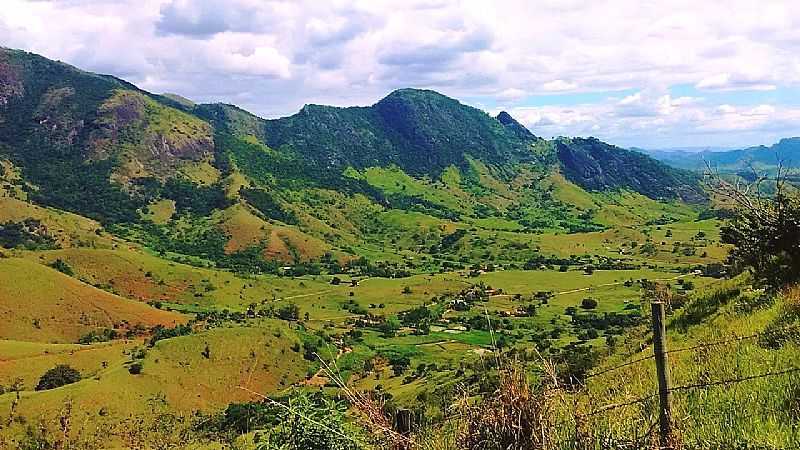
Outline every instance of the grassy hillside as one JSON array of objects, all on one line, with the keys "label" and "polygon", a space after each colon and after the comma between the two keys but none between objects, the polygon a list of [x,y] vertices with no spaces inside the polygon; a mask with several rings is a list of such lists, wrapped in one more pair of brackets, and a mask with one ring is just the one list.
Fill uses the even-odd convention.
[{"label": "grassy hillside", "polygon": [[[715,285],[697,293],[688,304],[674,312],[668,320],[668,349],[701,347],[692,350],[669,355],[673,386],[698,385],[702,387],[674,393],[672,402],[676,425],[681,440],[688,448],[793,448],[800,444],[800,435],[797,431],[797,393],[800,381],[796,373],[762,377],[758,376],[794,368],[800,359],[797,342],[798,312],[798,288],[789,289],[774,299],[756,290],[752,290],[744,278]],[[605,405],[648,396],[654,392],[654,365],[650,360],[629,365],[591,380],[587,383],[587,390],[574,398],[582,411],[591,411]],[[623,407],[593,417],[586,427],[596,433],[595,439],[613,439],[622,441],[646,432],[646,428],[655,418],[651,400]],[[608,360],[598,368],[598,372],[639,358],[650,349],[640,350],[639,346],[649,344],[632,333]],[[714,385],[720,380],[746,380]],[[735,339],[754,334],[755,338]]]},{"label": "grassy hillside", "polygon": [[0,259],[0,306],[3,324],[0,338],[55,343],[73,343],[88,332],[106,328],[126,329],[141,325],[148,327],[158,325],[173,326],[186,320],[181,314],[158,310],[145,304],[129,300],[100,290],[50,268],[21,258]]},{"label": "grassy hillside", "polygon": [[[258,392],[275,392],[305,378],[309,364],[293,347],[301,339],[296,333],[275,322],[263,322],[256,326],[223,328],[159,342],[152,348],[134,347],[134,343],[97,344],[76,350],[49,346],[40,354],[18,355],[14,360],[0,362],[0,385],[22,375],[27,387],[27,379],[36,379],[46,369],[59,362],[66,362],[80,370],[84,380],[56,389],[37,392],[26,392],[16,402],[14,394],[0,395],[0,409],[13,411],[14,423],[4,429],[3,439],[13,432],[24,432],[26,420],[48,423],[63,417],[65,405],[77,413],[72,428],[74,442],[87,441],[100,443],[101,448],[132,448],[143,438],[146,445],[153,445],[151,439],[165,439],[165,435],[148,436],[148,432],[159,430],[157,420],[174,420],[166,432],[177,432],[188,423],[191,412],[210,412],[232,403],[253,400],[253,396],[239,386]],[[135,364],[142,364],[142,373],[132,374],[128,368]],[[0,348],[14,347],[16,343],[0,341]],[[185,437],[177,442],[184,444],[191,438]]]}]

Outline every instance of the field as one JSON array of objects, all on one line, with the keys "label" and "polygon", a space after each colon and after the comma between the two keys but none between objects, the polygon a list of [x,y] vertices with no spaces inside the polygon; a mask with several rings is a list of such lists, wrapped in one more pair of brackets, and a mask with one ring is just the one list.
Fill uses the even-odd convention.
[{"label": "field", "polygon": [[[25,429],[24,423],[35,416],[53,425],[66,410],[82,420],[73,433],[95,437],[98,428],[114,429],[114,445],[126,446],[135,438],[125,431],[130,421],[144,420],[141,433],[153,433],[155,417],[174,417],[176,431],[188,426],[194,413],[218,417],[232,404],[259,400],[256,394],[281,395],[301,389],[336,391],[335,384],[321,368],[320,359],[331,364],[350,387],[384,392],[396,406],[418,407],[421,398],[445,399],[461,381],[477,382],[486,359],[499,349],[527,354],[533,350],[559,361],[608,355],[627,330],[642,324],[642,288],[654,280],[668,284],[676,295],[688,295],[718,282],[695,271],[722,258],[727,250],[719,243],[719,222],[699,219],[696,209],[658,204],[631,194],[589,194],[555,177],[556,192],[579,209],[605,211],[594,216],[609,228],[573,234],[555,228],[533,233],[517,219],[494,217],[454,221],[420,211],[378,209],[325,191],[305,192],[352,210],[335,229],[326,225],[336,213],[331,208],[324,220],[297,209],[298,227],[264,219],[246,204],[237,204],[202,220],[176,214],[176,203],[151,204],[141,217],[186,237],[201,230],[223,230],[228,237],[224,250],[229,255],[260,245],[262,254],[281,260],[279,273],[245,273],[218,268],[212,259],[152,249],[145,234],[132,234],[138,244],[113,237],[82,223],[52,248],[9,249],[0,264],[0,302],[5,321],[0,330],[0,411],[9,411],[18,424],[0,433],[5,439]],[[444,208],[481,208],[475,203],[460,203],[459,173],[450,170],[439,183],[413,179],[389,169],[364,172],[365,180],[388,193],[413,192]],[[51,390],[33,390],[44,373],[62,363],[79,371],[81,381]],[[490,189],[485,201],[504,208],[514,195],[476,168]],[[353,211],[363,207],[373,229],[359,238],[351,233],[368,219]],[[70,224],[57,211],[40,217],[49,224]],[[308,264],[303,275],[292,276],[294,265]],[[361,269],[345,268],[359,257]],[[434,415],[442,409],[428,405]]]},{"label": "field", "polygon": [[100,290],[50,268],[22,259],[0,259],[0,311],[2,315],[0,338],[51,343],[66,343],[75,342],[86,333],[102,328],[132,328],[138,325],[147,326],[161,325],[172,326],[187,321],[184,316],[171,312],[158,310],[141,303]]}]

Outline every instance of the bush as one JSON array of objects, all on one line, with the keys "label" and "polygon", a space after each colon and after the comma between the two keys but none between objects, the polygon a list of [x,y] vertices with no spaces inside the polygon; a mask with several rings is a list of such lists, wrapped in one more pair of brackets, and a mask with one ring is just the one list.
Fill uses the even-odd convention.
[{"label": "bush", "polygon": [[365,434],[363,430],[352,424],[347,419],[345,406],[327,398],[320,394],[297,393],[285,400],[286,408],[275,408],[276,417],[275,422],[281,424],[268,431],[257,436],[258,443],[257,450],[358,450],[367,448],[362,442],[366,442]]},{"label": "bush", "polygon": [[53,389],[80,381],[81,377],[80,373],[75,369],[65,364],[61,364],[54,367],[43,374],[35,388],[36,391]]},{"label": "bush", "polygon": [[297,321],[300,316],[300,310],[297,305],[292,303],[278,309],[277,314],[278,318],[289,321]]},{"label": "bush", "polygon": [[598,305],[598,301],[594,299],[590,298],[584,298],[581,303],[581,308],[586,309],[595,309]]},{"label": "bush", "polygon": [[758,201],[755,207],[740,207],[734,220],[721,229],[721,238],[724,243],[733,244],[734,248],[729,252],[729,261],[737,270],[751,269],[757,282],[775,291],[790,283],[800,280],[800,205],[800,198],[794,194],[779,193],[767,201]]},{"label": "bush", "polygon": [[141,374],[143,367],[142,363],[138,362],[135,362],[128,367],[128,370],[130,374],[135,375]]},{"label": "bush", "polygon": [[66,275],[70,276],[74,276],[74,271],[66,262],[59,258],[49,265],[51,267]]},{"label": "bush", "polygon": [[116,339],[118,335],[117,331],[113,329],[108,329],[107,328],[100,330],[94,330],[82,336],[77,343],[86,345],[98,342],[105,342],[110,341]]}]

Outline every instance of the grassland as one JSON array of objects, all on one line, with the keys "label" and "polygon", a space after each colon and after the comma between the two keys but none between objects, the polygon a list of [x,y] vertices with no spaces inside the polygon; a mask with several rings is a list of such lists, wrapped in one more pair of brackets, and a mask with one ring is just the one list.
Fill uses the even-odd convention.
[{"label": "grassland", "polygon": [[[790,289],[775,298],[750,288],[746,280],[742,278],[710,286],[697,292],[689,303],[668,317],[668,350],[701,346],[694,350],[669,354],[673,386],[706,385],[710,386],[674,392],[672,401],[673,411],[680,440],[687,446],[693,448],[796,448],[800,442],[800,435],[796,429],[797,396],[800,380],[796,373],[763,377],[758,376],[795,367],[800,358],[795,334],[780,332],[770,337],[769,331],[796,328],[798,323],[798,289]],[[621,368],[589,381],[587,390],[574,398],[582,411],[589,411],[610,403],[620,403],[627,399],[641,398],[654,393],[655,368],[651,359]],[[595,430],[599,439],[629,439],[644,429],[657,415],[652,402],[643,402],[615,409],[592,419],[586,426]],[[633,331],[610,358],[598,369],[611,368],[638,358],[649,351],[639,334]],[[754,339],[734,339],[740,337],[766,333],[766,337]],[[750,379],[745,381],[716,384],[720,381]],[[706,346],[718,342],[726,343]]]},{"label": "grassland", "polygon": [[138,324],[146,326],[162,325],[169,326],[185,322],[186,318],[179,314],[158,310],[145,304],[114,295],[93,287],[45,266],[23,259],[0,259],[0,307],[3,325],[0,329],[0,338],[58,343],[72,343],[88,332],[103,328],[132,327]]},{"label": "grassland", "polygon": [[[557,176],[541,179],[532,171],[506,184],[499,182],[490,168],[474,160],[470,170],[447,169],[439,179],[413,178],[396,168],[370,168],[352,175],[388,196],[387,204],[377,204],[364,195],[310,187],[282,193],[276,200],[297,223],[285,223],[252,206],[239,192],[242,187],[262,186],[236,170],[223,185],[230,205],[202,217],[180,209],[177,201],[160,199],[139,211],[143,226],[128,236],[137,244],[109,235],[99,224],[6,197],[0,200],[24,205],[8,220],[21,220],[35,214],[64,237],[53,250],[3,250],[13,258],[0,259],[0,306],[5,314],[0,343],[0,385],[22,387],[18,403],[14,392],[0,395],[0,409],[19,417],[40,417],[52,426],[67,405],[85,418],[79,428],[89,435],[104,427],[115,429],[114,445],[127,443],[121,424],[172,414],[186,419],[194,411],[215,415],[232,403],[255,401],[258,397],[240,387],[264,394],[278,394],[296,388],[336,390],[320,372],[316,355],[335,362],[344,379],[355,389],[378,389],[392,398],[393,404],[417,407],[422,397],[445,398],[458,383],[479,380],[483,363],[499,347],[524,354],[534,348],[546,357],[568,362],[577,355],[601,356],[614,353],[613,343],[642,319],[642,280],[662,280],[683,296],[685,283],[701,290],[715,281],[692,273],[692,269],[721,260],[728,249],[720,245],[718,220],[700,220],[697,207],[656,202],[631,192],[589,193]],[[221,242],[219,251],[231,255],[254,248],[283,267],[275,274],[223,270],[210,254],[155,250],[143,224],[151,223],[184,240],[212,238]],[[46,370],[64,362],[78,369],[82,381],[45,392],[31,390]],[[75,345],[88,332],[113,328],[124,331],[140,323],[145,327],[126,339],[123,332],[109,342]],[[170,335],[150,346],[154,325],[172,326],[190,321],[192,327],[181,335]],[[401,320],[416,308],[433,311],[426,324],[405,322],[387,331],[386,325]],[[213,172],[189,165],[184,175],[207,187],[217,179]],[[534,197],[530,184],[553,191],[555,202]],[[294,267],[305,264],[314,275],[291,276]],[[0,439],[25,431],[20,423],[0,434]],[[461,301],[476,293],[480,295],[466,307]],[[597,303],[589,309],[581,307],[588,297]],[[141,374],[130,373],[140,363]]]}]

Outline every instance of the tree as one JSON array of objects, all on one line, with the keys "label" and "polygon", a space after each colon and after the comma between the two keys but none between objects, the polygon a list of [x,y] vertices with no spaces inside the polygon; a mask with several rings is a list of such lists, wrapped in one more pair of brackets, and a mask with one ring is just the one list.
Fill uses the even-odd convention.
[{"label": "tree", "polygon": [[757,283],[774,290],[779,289],[787,284],[800,280],[800,199],[796,192],[791,192],[786,189],[786,171],[780,163],[774,177],[759,174],[753,169],[753,182],[745,185],[740,181],[728,181],[709,169],[707,177],[714,193],[728,199],[735,205],[735,217],[721,229],[721,241],[735,246],[729,253],[728,262],[735,271],[748,270],[752,272]]},{"label": "tree", "polygon": [[130,374],[135,375],[141,374],[143,367],[142,363],[138,362],[135,362],[128,367],[128,370]]},{"label": "tree", "polygon": [[81,377],[80,373],[75,369],[65,364],[61,364],[50,369],[42,375],[35,389],[36,391],[53,389],[80,381]]},{"label": "tree", "polygon": [[379,329],[386,338],[394,337],[401,327],[401,323],[398,318],[394,317],[389,317],[386,321],[380,324]]},{"label": "tree", "polygon": [[598,301],[592,298],[584,298],[581,303],[581,307],[584,309],[592,309],[596,308],[598,305]]},{"label": "tree", "polygon": [[405,355],[398,355],[392,357],[389,361],[395,376],[399,376],[409,368],[411,364],[411,361],[409,357]]},{"label": "tree", "polygon": [[52,262],[49,266],[68,276],[74,276],[74,272],[72,268],[64,261],[59,258]]},{"label": "tree", "polygon": [[296,304],[292,303],[282,307],[277,310],[277,315],[279,319],[290,321],[295,321],[299,319],[300,315],[300,309]]}]

